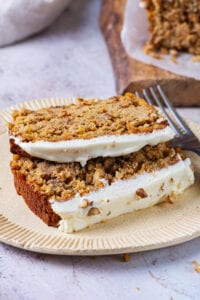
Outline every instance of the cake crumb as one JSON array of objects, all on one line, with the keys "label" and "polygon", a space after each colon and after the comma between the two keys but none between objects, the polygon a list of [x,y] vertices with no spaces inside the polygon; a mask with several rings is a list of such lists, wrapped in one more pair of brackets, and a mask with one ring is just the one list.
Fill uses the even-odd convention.
[{"label": "cake crumb", "polygon": [[141,1],[140,0],[139,5],[141,8],[146,8],[147,6],[146,2],[145,1]]},{"label": "cake crumb", "polygon": [[197,56],[192,57],[191,61],[195,63],[198,62],[200,62],[200,55],[195,55]]},{"label": "cake crumb", "polygon": [[129,262],[131,260],[131,256],[130,255],[126,253],[127,254],[123,254],[123,261],[125,262]]},{"label": "cake crumb", "polygon": [[136,291],[140,291],[142,290],[138,287],[136,287]]},{"label": "cake crumb", "polygon": [[148,55],[149,55],[153,58],[160,60],[162,60],[163,59],[161,55],[153,51],[149,52],[148,51]]},{"label": "cake crumb", "polygon": [[194,260],[192,262],[194,269],[195,272],[200,273],[200,264],[198,263]]},{"label": "cake crumb", "polygon": [[160,47],[160,53],[163,54],[167,55],[169,52],[166,48],[162,47],[161,49]]},{"label": "cake crumb", "polygon": [[97,256],[93,255],[94,256],[89,256],[90,259],[95,260],[96,260]]}]

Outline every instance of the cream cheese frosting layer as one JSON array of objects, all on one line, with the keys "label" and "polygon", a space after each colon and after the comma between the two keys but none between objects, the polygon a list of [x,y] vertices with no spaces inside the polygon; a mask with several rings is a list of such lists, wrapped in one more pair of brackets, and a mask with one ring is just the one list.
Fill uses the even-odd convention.
[{"label": "cream cheese frosting layer", "polygon": [[168,126],[163,129],[155,130],[151,133],[145,134],[132,134],[116,136],[103,136],[90,139],[77,139],[65,141],[53,142],[44,141],[32,142],[22,142],[19,137],[10,136],[10,139],[13,139],[16,145],[17,145],[27,153],[34,157],[62,163],[63,162],[80,162],[84,166],[89,159],[101,156],[106,157],[110,156],[112,157],[124,155],[132,153],[138,151],[142,148],[147,145],[156,145],[159,143],[168,141],[173,138],[175,134],[171,128]]},{"label": "cream cheese frosting layer", "polygon": [[101,222],[129,212],[149,207],[165,200],[167,195],[177,195],[181,193],[194,182],[194,175],[191,169],[191,164],[190,159],[182,160],[181,159],[175,164],[151,173],[146,173],[127,180],[120,180],[110,185],[105,182],[104,188],[94,192],[92,192],[84,196],[77,195],[76,197],[67,201],[58,202],[53,200],[52,199],[51,204],[53,211],[61,217],[59,225],[60,230],[69,233],[83,229],[93,224]]}]

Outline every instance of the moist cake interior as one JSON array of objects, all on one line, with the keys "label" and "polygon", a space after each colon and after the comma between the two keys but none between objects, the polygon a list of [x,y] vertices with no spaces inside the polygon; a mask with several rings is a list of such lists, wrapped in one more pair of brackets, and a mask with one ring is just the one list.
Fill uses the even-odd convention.
[{"label": "moist cake interior", "polygon": [[165,143],[154,146],[147,146],[135,153],[124,156],[112,158],[110,157],[104,158],[100,157],[95,159],[92,159],[87,162],[86,166],[82,167],[79,163],[64,163],[60,164],[48,161],[14,155],[11,164],[12,171],[21,174],[26,178],[26,182],[31,185],[37,190],[46,195],[49,199],[53,199],[59,201],[67,200],[73,198],[77,194],[84,195],[102,188],[106,184],[110,185],[119,180],[125,180],[146,172],[152,172],[176,163],[179,159],[177,151],[170,147]]},{"label": "moist cake interior", "polygon": [[65,140],[82,139],[89,139],[102,136],[130,134],[137,133],[149,133],[157,129],[164,129],[168,124],[165,119],[154,106],[149,105],[144,99],[138,99],[135,95],[128,93],[124,96],[119,96],[107,99],[102,101],[98,100],[85,100],[79,99],[79,103],[66,106],[62,106],[43,108],[35,111],[26,109],[13,112],[13,122],[9,124],[9,132],[11,136],[20,137],[24,142],[47,141],[53,142]]}]

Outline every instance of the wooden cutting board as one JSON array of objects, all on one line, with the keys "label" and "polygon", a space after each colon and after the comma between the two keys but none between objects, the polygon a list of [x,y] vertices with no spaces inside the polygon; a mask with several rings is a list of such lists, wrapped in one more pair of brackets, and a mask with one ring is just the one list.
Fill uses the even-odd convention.
[{"label": "wooden cutting board", "polygon": [[117,92],[121,94],[127,91],[133,92],[137,90],[140,91],[143,87],[154,86],[159,83],[164,89],[172,103],[177,106],[200,106],[200,81],[189,77],[181,76],[172,73],[151,65],[145,64],[128,56],[122,44],[121,38],[120,36],[123,23],[123,19],[125,10],[126,0],[103,0],[100,17],[100,27],[104,36],[109,51],[113,66],[116,83]]}]

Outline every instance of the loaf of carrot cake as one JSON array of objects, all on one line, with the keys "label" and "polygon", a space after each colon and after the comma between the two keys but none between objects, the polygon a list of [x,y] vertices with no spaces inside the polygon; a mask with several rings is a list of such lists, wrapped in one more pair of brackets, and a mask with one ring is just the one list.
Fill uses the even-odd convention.
[{"label": "loaf of carrot cake", "polygon": [[142,0],[140,5],[146,8],[149,24],[149,30],[150,34],[149,39],[145,47],[145,52],[150,53],[153,51],[170,52],[175,54],[180,51],[184,51],[196,55],[200,55],[200,0]]},{"label": "loaf of carrot cake", "polygon": [[9,129],[11,152],[23,156],[35,157],[57,162],[79,162],[84,166],[89,159],[99,157],[115,157],[129,154],[138,151],[146,145],[155,145],[159,143],[165,142],[173,138],[174,134],[167,121],[157,108],[148,104],[145,100],[139,99],[130,92],[122,96],[113,97],[106,100],[88,100],[78,99],[78,103],[68,105],[43,108],[37,110],[21,109],[23,110],[13,112],[13,122],[9,124]]},{"label": "loaf of carrot cake", "polygon": [[[79,162],[63,163],[58,163],[31,157],[17,155],[13,155],[13,159],[11,162],[11,169],[14,176],[14,181],[17,192],[23,196],[30,209],[46,223],[53,226],[59,226],[62,231],[69,233],[85,228],[93,224],[113,218],[122,214],[149,207],[163,201],[171,201],[177,195],[181,193],[194,182],[194,177],[190,161],[179,149],[175,150],[167,145],[167,143],[161,143],[154,146],[146,146],[138,151],[127,155],[116,157],[100,157],[88,160],[84,167]],[[32,140],[38,139],[38,130],[36,136],[31,134]],[[34,119],[36,115],[32,112],[28,114]],[[61,114],[62,109],[56,108]],[[24,122],[24,116],[22,115],[22,122]],[[55,134],[55,140],[59,137]],[[41,133],[42,138],[46,137]],[[44,111],[42,111],[42,121]]]}]

